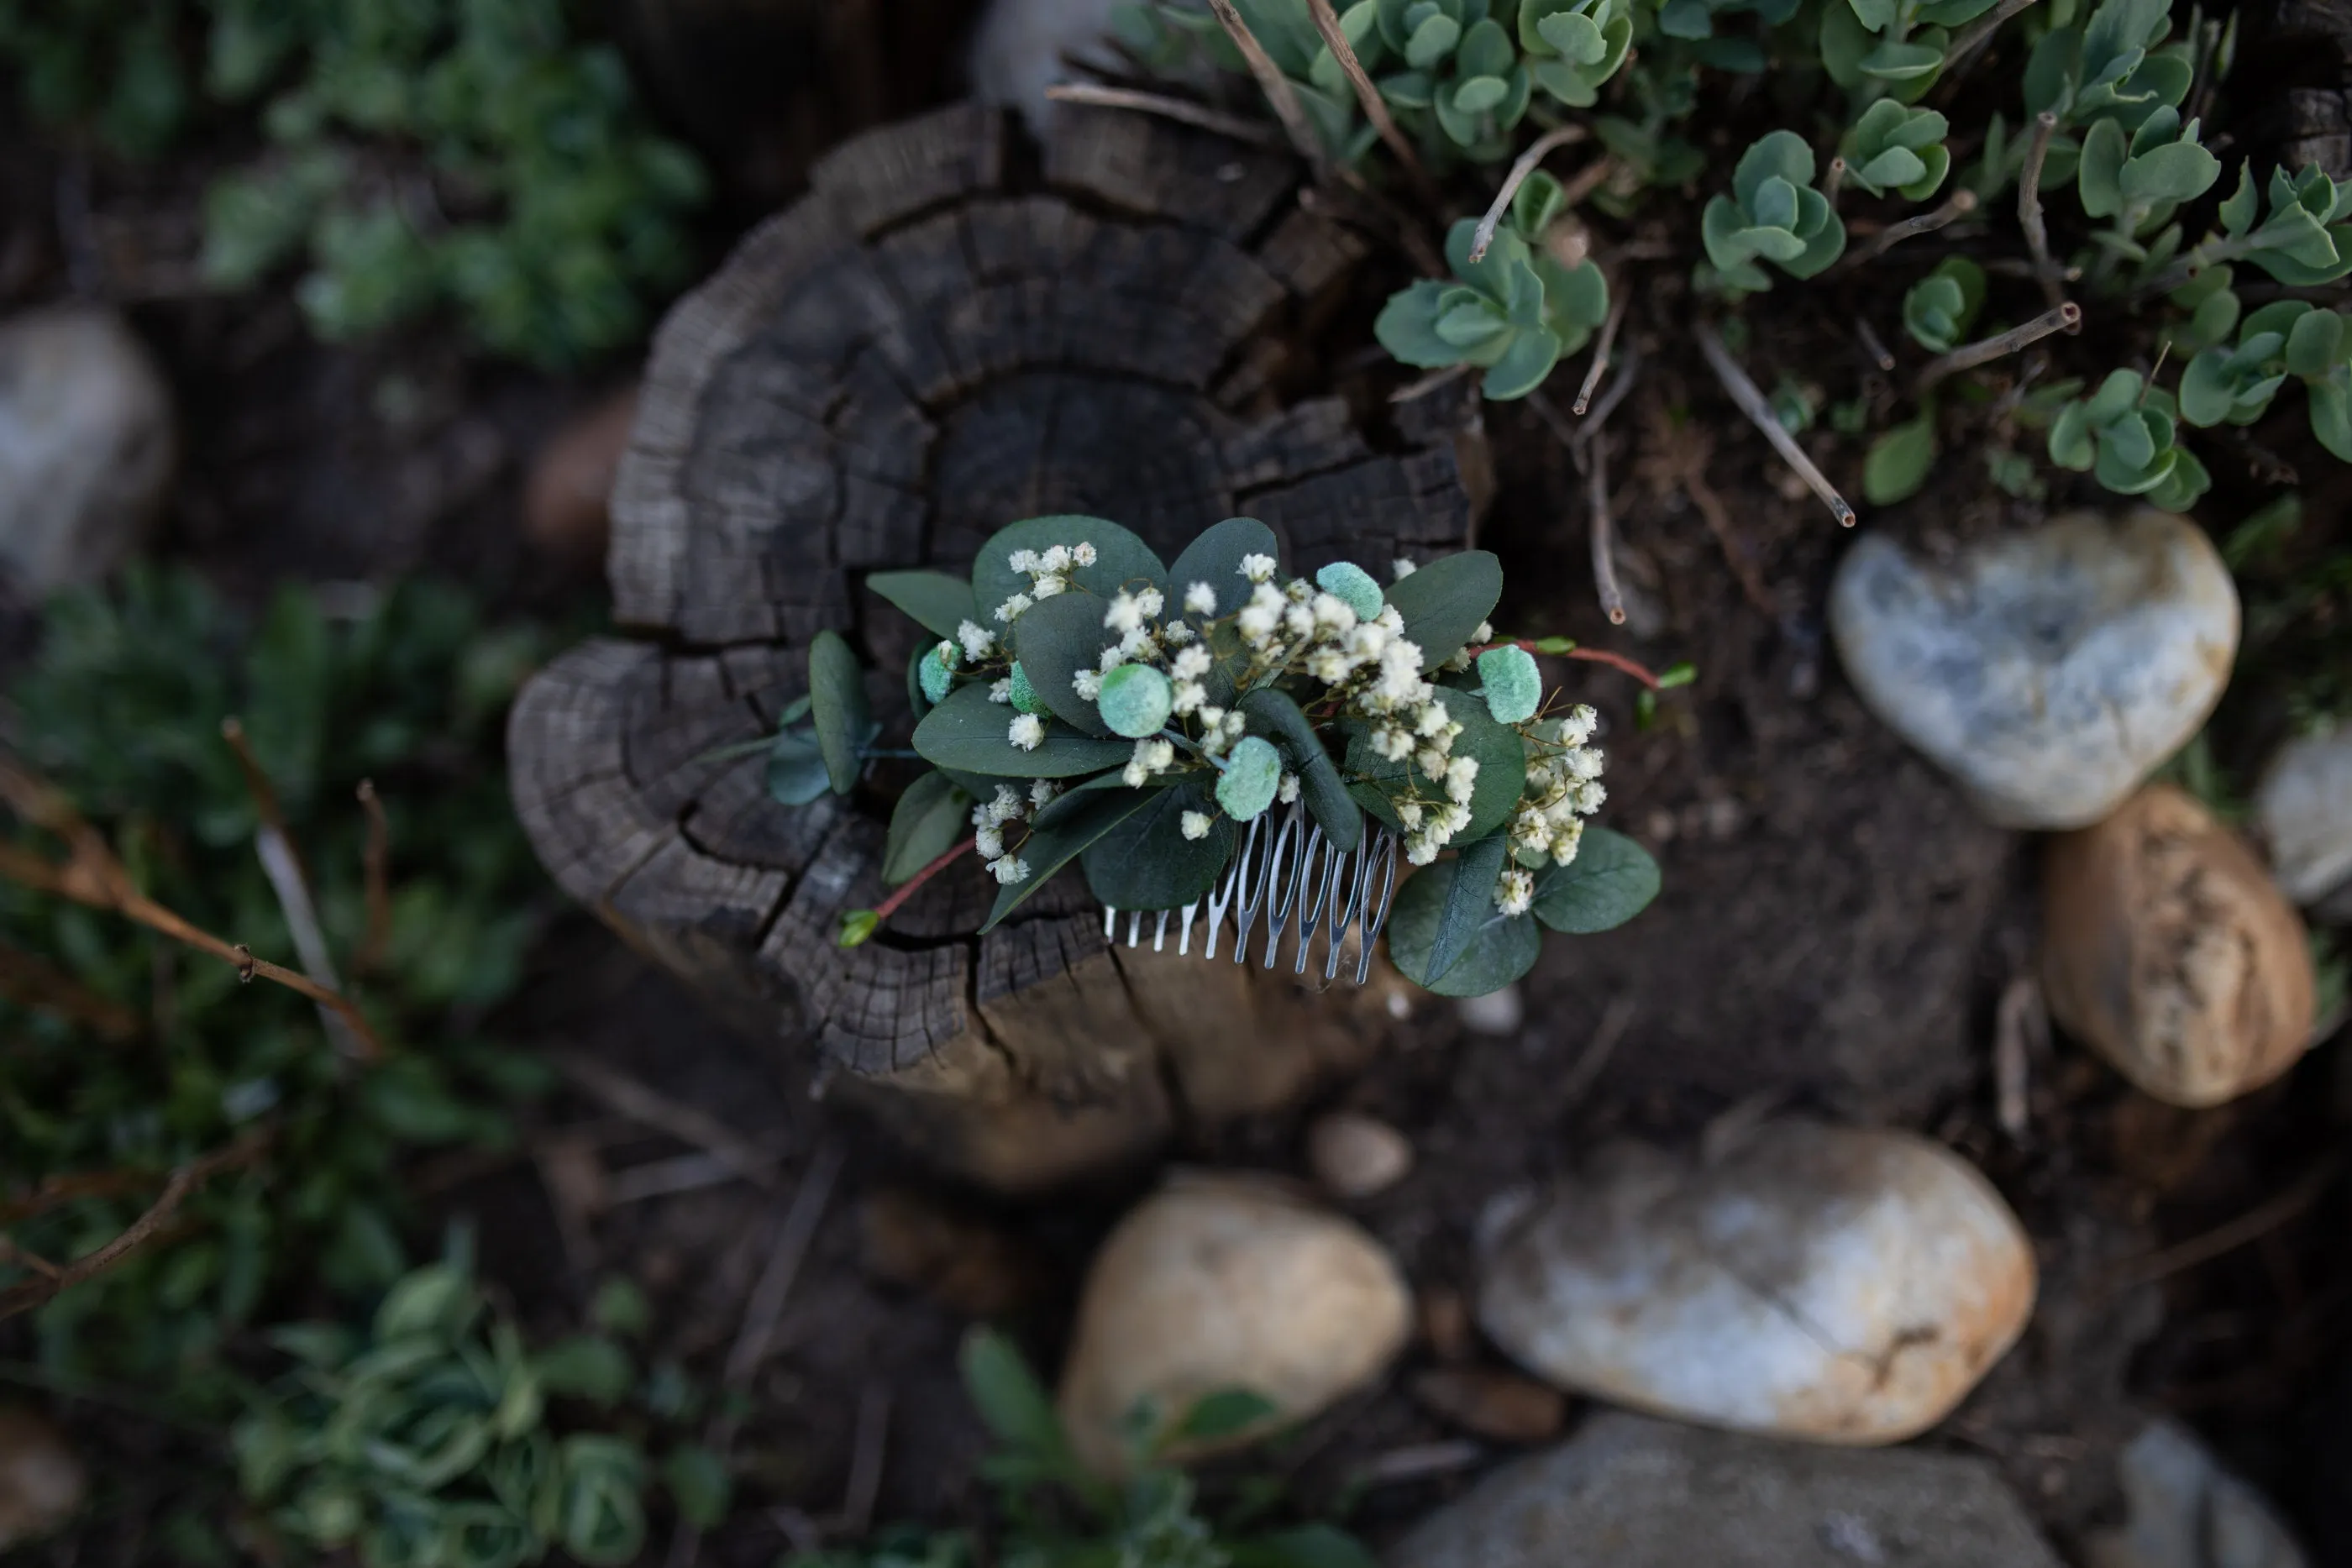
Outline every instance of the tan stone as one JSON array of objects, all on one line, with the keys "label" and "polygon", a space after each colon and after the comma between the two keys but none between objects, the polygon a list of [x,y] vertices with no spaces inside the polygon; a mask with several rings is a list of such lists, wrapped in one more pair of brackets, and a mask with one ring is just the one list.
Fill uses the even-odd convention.
[{"label": "tan stone", "polygon": [[1113,1230],[1090,1268],[1060,1386],[1058,1406],[1080,1458],[1107,1476],[1122,1473],[1121,1425],[1148,1398],[1165,1421],[1178,1418],[1203,1396],[1223,1389],[1244,1387],[1274,1402],[1276,1417],[1217,1447],[1229,1447],[1310,1416],[1381,1375],[1407,1339],[1411,1299],[1397,1267],[1377,1242],[1353,1223],[1314,1207],[1269,1180],[1224,1176],[1179,1177],[1139,1206]]},{"label": "tan stone", "polygon": [[557,431],[532,460],[524,495],[524,520],[528,538],[552,556],[581,562],[602,560],[609,535],[608,501],[635,420],[639,390],[633,384],[583,411]]},{"label": "tan stone", "polygon": [[85,1468],[60,1432],[47,1420],[27,1409],[0,1406],[0,1552],[54,1532],[79,1510],[88,1488]]},{"label": "tan stone", "polygon": [[2149,1095],[2191,1108],[2220,1104],[2272,1081],[2290,1068],[2309,1043],[2315,1004],[2315,979],[2303,923],[2250,851],[2191,797],[2167,785],[2143,789],[2104,823],[2052,840],[2044,862],[2042,980],[2053,1016]]},{"label": "tan stone", "polygon": [[1343,1200],[1370,1197],[1393,1186],[1410,1172],[1414,1159],[1412,1144],[1401,1132],[1382,1121],[1358,1113],[1340,1111],[1318,1116],[1307,1131],[1308,1161],[1320,1185]]},{"label": "tan stone", "polygon": [[1489,1335],[1518,1362],[1561,1387],[1662,1415],[1730,1428],[1856,1445],[1899,1442],[1939,1422],[2019,1337],[2036,1294],[2033,1253],[2021,1227],[1982,1175],[1945,1148],[1916,1136],[1787,1121],[1760,1127],[1710,1163],[1622,1145],[1584,1176],[1555,1187],[1502,1227],[1486,1249],[1477,1311]]}]

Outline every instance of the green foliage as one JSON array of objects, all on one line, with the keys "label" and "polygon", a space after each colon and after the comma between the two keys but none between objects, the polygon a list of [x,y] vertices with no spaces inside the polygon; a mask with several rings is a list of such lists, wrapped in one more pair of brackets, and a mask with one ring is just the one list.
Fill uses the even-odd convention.
[{"label": "green foliage", "polygon": [[[409,1272],[390,1288],[364,1334],[331,1323],[296,1324],[270,1336],[297,1364],[252,1403],[231,1434],[241,1489],[278,1532],[308,1548],[352,1551],[363,1568],[519,1568],[558,1548],[584,1565],[633,1562],[645,1543],[648,1460],[640,1441],[598,1430],[564,1431],[549,1422],[550,1402],[576,1401],[610,1414],[640,1385],[631,1355],[614,1340],[585,1335],[533,1354],[512,1322],[488,1311],[460,1249],[450,1260]],[[705,1525],[723,1518],[731,1485],[722,1462],[708,1450],[685,1443],[668,1452],[660,1473],[682,1513]]]},{"label": "green foliage", "polygon": [[2068,402],[2051,425],[2048,446],[2051,460],[2068,469],[2093,472],[2103,486],[2121,495],[2146,496],[2154,506],[2183,512],[2210,486],[2210,476],[2192,453],[2176,444],[2177,425],[2172,398],[2131,371],[2111,372],[2094,395]]},{"label": "green foliage", "polygon": [[1769,260],[1793,277],[1809,278],[1822,271],[1843,252],[1845,227],[1824,196],[1812,186],[1815,170],[1814,155],[1802,138],[1789,131],[1774,131],[1758,141],[1743,155],[1735,172],[1732,194],[1713,196],[1703,214],[1703,237],[1706,254],[1721,286],[1732,291],[1761,292],[1771,286],[1757,261]]},{"label": "green foliage", "polygon": [[2115,120],[2127,135],[2161,109],[2178,109],[2194,80],[2194,61],[2185,45],[2162,47],[2171,29],[2169,0],[2103,0],[2085,21],[2053,27],[2036,44],[2022,79],[2027,115],[2053,111],[2063,122],[2084,127],[2101,120]]},{"label": "green foliage", "polygon": [[1800,0],[1662,0],[1654,23],[1659,36],[1681,44],[1693,62],[1729,70],[1754,72],[1765,68],[1765,52],[1753,38],[1726,32],[1730,20],[1752,13],[1768,26],[1778,26],[1791,19],[1800,10]]},{"label": "green foliage", "polygon": [[[1567,107],[1588,108],[1626,59],[1634,35],[1633,0],[1359,0],[1337,7],[1343,33],[1398,126],[1433,161],[1492,162],[1509,155],[1512,133],[1527,117],[1538,93]],[[1285,78],[1336,155],[1353,162],[1378,141],[1344,71],[1316,29],[1305,0],[1236,0],[1236,9]],[[1227,70],[1244,69],[1242,57],[1213,15],[1199,6],[1145,0],[1116,6],[1113,17],[1125,44],[1150,66],[1173,71],[1201,53]]]},{"label": "green foliage", "polygon": [[396,6],[283,0],[0,0],[0,58],[16,63],[36,112],[52,122],[89,125],[113,151],[140,158],[163,152],[188,118],[194,93],[181,57],[201,56],[204,96],[226,110],[257,110],[272,150],[220,177],[207,195],[203,273],[216,287],[247,288],[289,264],[305,267],[295,295],[315,332],[337,340],[381,333],[445,308],[491,353],[563,367],[631,342],[643,331],[646,302],[684,277],[693,258],[683,220],[704,195],[704,176],[688,152],[647,130],[619,55],[609,46],[578,40],[561,0],[416,0]]},{"label": "green foliage", "polygon": [[[1000,885],[985,932],[1075,862],[1098,902],[1120,911],[1178,909],[1206,895],[1233,865],[1244,827],[1294,801],[1339,849],[1360,846],[1367,813],[1401,835],[1410,862],[1428,866],[1450,847],[1473,866],[1434,973],[1457,988],[1498,967],[1456,967],[1454,947],[1509,904],[1516,918],[1535,900],[1535,871],[1574,862],[1584,821],[1602,802],[1601,754],[1585,747],[1598,718],[1588,706],[1552,712],[1533,659],[1516,643],[1496,645],[1488,621],[1504,591],[1500,563],[1479,550],[1438,559],[1382,588],[1360,565],[1330,562],[1311,580],[1280,577],[1276,536],[1255,518],[1229,518],[1202,533],[1168,568],[1131,532],[1103,518],[1063,515],[1013,523],[982,547],[971,584],[895,573],[878,591],[949,637],[954,656],[935,665],[950,684],[914,726],[912,752],[935,768],[909,785],[891,816],[883,879],[902,890],[881,909],[849,911],[838,939],[850,946],[871,938],[924,869],[971,848]],[[1034,709],[1011,701],[1014,667],[1030,682]],[[772,747],[800,741],[796,709]],[[1438,866],[1414,883],[1455,876]]]},{"label": "green foliage", "polygon": [[[72,797],[151,897],[204,928],[291,966],[297,954],[289,922],[256,854],[257,809],[219,727],[235,715],[277,794],[307,871],[322,934],[345,977],[355,976],[385,1057],[371,1066],[341,1060],[310,1004],[121,919],[16,885],[0,886],[0,938],[135,1019],[134,1040],[109,1040],[83,1015],[3,1003],[10,1047],[0,1054],[0,1187],[26,1191],[47,1178],[121,1172],[151,1176],[126,1192],[96,1194],[9,1228],[14,1242],[44,1257],[75,1257],[121,1232],[172,1167],[253,1134],[268,1138],[262,1157],[188,1196],[168,1244],[154,1245],[47,1305],[34,1320],[42,1361],[55,1371],[144,1381],[173,1406],[215,1411],[226,1383],[220,1349],[291,1285],[373,1292],[400,1271],[405,1209],[394,1172],[403,1153],[422,1147],[502,1145],[511,1135],[501,1104],[541,1081],[537,1065],[479,1039],[476,1020],[515,986],[545,883],[517,828],[497,765],[501,709],[542,648],[540,633],[488,628],[464,594],[419,582],[338,604],[289,588],[257,622],[232,612],[191,575],[134,568],[115,594],[78,591],[51,603],[42,653],[15,689],[18,753]],[[389,819],[389,925],[370,969],[364,817],[353,791],[372,779]],[[19,830],[24,845],[53,858],[57,847]],[[0,1287],[26,1277],[0,1265]]]},{"label": "green foliage", "polygon": [[2224,238],[2200,247],[2209,260],[2226,255],[2246,256],[2281,283],[2294,287],[2318,287],[2352,274],[2352,182],[2334,182],[2315,164],[2290,177],[2284,169],[2273,170],[2267,188],[2268,214],[2261,216],[2251,165],[2243,163],[2235,193],[2218,208]]},{"label": "green foliage", "polygon": [[[992,1330],[976,1328],[966,1336],[961,1360],[966,1390],[999,1445],[981,1463],[1007,1526],[989,1560],[1013,1568],[1373,1568],[1373,1559],[1360,1542],[1329,1525],[1318,1523],[1273,1531],[1248,1529],[1242,1508],[1214,1513],[1202,1508],[1197,1485],[1166,1457],[1175,1443],[1217,1441],[1265,1426],[1277,1407],[1252,1390],[1213,1390],[1171,1420],[1146,1403],[1128,1421],[1131,1479],[1115,1487],[1081,1466],[1044,1387],[1009,1341]],[[971,1568],[982,1555],[969,1533],[895,1526],[857,1549],[788,1555],[781,1568]]]},{"label": "green foliage", "polygon": [[1872,443],[1865,458],[1864,483],[1864,498],[1874,506],[1890,505],[1916,494],[1924,485],[1939,453],[1934,409],[1927,407],[1913,419],[1889,428]]},{"label": "green foliage", "polygon": [[1847,179],[1875,195],[1884,195],[1889,188],[1913,201],[1926,200],[1940,187],[1951,169],[1951,156],[1944,142],[1949,126],[1945,116],[1933,110],[1908,108],[1893,99],[1880,99],[1871,104],[1848,132],[1843,149],[1848,166]]},{"label": "green foliage", "polygon": [[1485,370],[1481,389],[1488,399],[1522,398],[1541,384],[1562,355],[1578,351],[1609,314],[1607,283],[1599,267],[1589,260],[1565,268],[1541,245],[1541,235],[1556,207],[1559,185],[1540,173],[1522,184],[1510,226],[1498,228],[1484,257],[1471,260],[1477,224],[1464,218],[1449,231],[1445,254],[1457,283],[1421,278],[1391,297],[1375,322],[1375,334],[1383,348],[1402,363],[1422,369],[1468,364]]},{"label": "green foliage", "polygon": [[2352,344],[2347,344],[2343,316],[2300,300],[2281,300],[2261,308],[2242,318],[2234,349],[2209,348],[2197,354],[2183,370],[2179,394],[2181,417],[2193,425],[2250,424],[2262,416],[2289,376],[2307,383],[2313,434],[2335,456],[2352,462]]},{"label": "green foliage", "polygon": [[2102,119],[2092,125],[2084,138],[2077,168],[2077,186],[2084,211],[2092,217],[2115,217],[2118,234],[2137,235],[2164,222],[2179,204],[2202,194],[2220,178],[2221,162],[2200,143],[2198,121],[2182,122],[2178,110],[2167,106],[2157,109],[2128,134],[2117,119]]},{"label": "green foliage", "polygon": [[1920,346],[1937,354],[1948,353],[1968,340],[1985,298],[1986,277],[1981,266],[1964,256],[1947,257],[1930,274],[1906,292],[1903,304],[1905,329]]}]

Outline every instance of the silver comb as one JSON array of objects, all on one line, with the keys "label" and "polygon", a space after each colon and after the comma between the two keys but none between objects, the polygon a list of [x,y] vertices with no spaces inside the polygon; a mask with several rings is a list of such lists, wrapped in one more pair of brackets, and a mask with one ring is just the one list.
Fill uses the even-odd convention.
[{"label": "silver comb", "polygon": [[[1310,946],[1319,927],[1327,934],[1323,979],[1337,978],[1343,944],[1360,920],[1362,936],[1353,977],[1360,986],[1367,981],[1373,952],[1391,909],[1396,887],[1396,834],[1366,818],[1357,850],[1340,851],[1308,818],[1301,804],[1294,802],[1270,829],[1271,811],[1249,822],[1238,852],[1208,897],[1173,910],[1127,911],[1126,946],[1136,949],[1143,942],[1145,915],[1152,915],[1151,951],[1162,952],[1171,918],[1179,925],[1179,956],[1188,956],[1194,924],[1206,905],[1203,958],[1213,959],[1227,915],[1234,916],[1233,961],[1246,964],[1251,933],[1261,913],[1267,916],[1263,967],[1271,970],[1295,913],[1299,919],[1294,974],[1307,974]],[[1116,946],[1120,910],[1104,905],[1105,937]]]}]

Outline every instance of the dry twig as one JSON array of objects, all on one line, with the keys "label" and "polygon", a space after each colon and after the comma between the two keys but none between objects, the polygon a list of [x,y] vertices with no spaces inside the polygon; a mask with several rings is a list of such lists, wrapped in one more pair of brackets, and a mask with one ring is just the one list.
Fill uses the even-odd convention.
[{"label": "dry twig", "polygon": [[1087,83],[1066,83],[1051,85],[1045,90],[1048,99],[1087,106],[1129,110],[1188,124],[1257,146],[1279,148],[1289,144],[1280,133],[1261,122],[1228,113],[1182,99],[1127,89]]},{"label": "dry twig", "polygon": [[[221,735],[233,751],[260,821],[255,835],[256,853],[282,913],[304,970],[319,985],[340,991],[341,983],[317,910],[308,875],[274,787],[248,743],[239,720],[233,716],[221,721]],[[341,1053],[355,1059],[365,1054],[334,1010],[321,1004],[320,1021]]]},{"label": "dry twig", "polygon": [[1962,345],[1924,366],[1915,386],[1915,395],[1921,396],[1951,375],[2020,350],[2044,337],[2062,331],[2073,332],[2079,327],[2082,312],[2072,301],[2063,301],[2059,306],[2018,327],[1975,343]]},{"label": "dry twig", "polygon": [[1486,214],[1480,219],[1468,256],[1473,263],[1482,259],[1491,245],[1496,233],[1519,186],[1533,173],[1546,155],[1560,146],[1583,140],[1589,134],[1581,125],[1571,123],[1558,127],[1537,140],[1514,163]]},{"label": "dry twig", "polygon": [[1998,1004],[1995,1041],[1996,1120],[2011,1143],[2023,1144],[2029,1130],[2029,1094],[2030,1065],[2032,1056],[2049,1049],[2050,1023],[2039,981],[2030,970],[2014,976],[2005,988]]},{"label": "dry twig", "polygon": [[1403,167],[1424,204],[1434,211],[1443,202],[1417,152],[1395,121],[1379,90],[1353,50],[1329,0],[1307,0],[1309,12],[1323,40],[1348,78],[1370,122]]},{"label": "dry twig", "polygon": [[1241,53],[1284,129],[1295,151],[1307,161],[1318,182],[1330,178],[1330,161],[1320,136],[1307,115],[1291,84],[1282,74],[1230,0],[1208,0],[1212,9]]},{"label": "dry twig", "polygon": [[386,813],[371,779],[362,779],[355,791],[369,822],[363,855],[366,925],[362,945],[352,964],[355,979],[372,972],[383,963],[390,944],[392,911],[389,881],[389,826]]},{"label": "dry twig", "polygon": [[[0,1321],[37,1307],[123,1260],[150,1240],[170,1221],[186,1197],[217,1175],[250,1163],[267,1148],[270,1138],[264,1132],[176,1168],[164,1178],[163,1189],[152,1204],[117,1237],[98,1249],[64,1265],[51,1263],[10,1244],[7,1249],[11,1257],[42,1277],[0,1291]],[[79,1196],[91,1196],[87,1188]]]},{"label": "dry twig", "polygon": [[2037,116],[2020,176],[2018,216],[2031,253],[2033,274],[2045,297],[2046,304],[2053,309],[2064,303],[2056,270],[2051,256],[2040,197],[2040,183],[2057,123],[2057,115],[2046,110]]},{"label": "dry twig", "polygon": [[1956,191],[1934,210],[1889,225],[1848,253],[1835,269],[1838,273],[1850,272],[1876,258],[1902,241],[1937,230],[1974,211],[1979,202],[1973,191],[1964,188]]},{"label": "dry twig", "polygon": [[1865,350],[1880,371],[1892,371],[1898,362],[1873,328],[1866,318],[1857,317],[1854,323],[1857,335]]},{"label": "dry twig", "polygon": [[2005,23],[2034,4],[2036,0],[2000,0],[1996,6],[1954,36],[1945,49],[1946,61],[1941,80],[1948,82],[1954,80],[1972,64],[1972,57]]},{"label": "dry twig", "polygon": [[1760,391],[1731,357],[1715,329],[1703,321],[1696,327],[1696,335],[1709,366],[1741,411],[1822,501],[1843,527],[1855,526],[1855,512],[1778,420]]},{"label": "dry twig", "polygon": [[1571,407],[1571,413],[1580,417],[1586,414],[1591,396],[1610,365],[1613,347],[1629,303],[1629,297],[1621,291],[1605,320],[1590,366]]},{"label": "dry twig", "polygon": [[1448,384],[1468,373],[1474,367],[1465,362],[1439,368],[1413,380],[1389,395],[1388,402],[1394,405],[1414,401]]}]

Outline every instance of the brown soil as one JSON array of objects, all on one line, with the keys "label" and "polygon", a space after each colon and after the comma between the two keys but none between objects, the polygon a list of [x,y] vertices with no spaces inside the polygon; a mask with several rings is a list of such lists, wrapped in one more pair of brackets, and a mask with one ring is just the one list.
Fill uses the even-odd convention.
[{"label": "brown soil", "polygon": [[[1472,1232],[1486,1204],[1621,1134],[1691,1140],[1719,1117],[1800,1108],[1942,1138],[1987,1169],[2034,1235],[2042,1295],[2029,1337],[1929,1443],[1992,1453],[2062,1539],[2113,1509],[2112,1454],[2140,1408],[2172,1409],[2194,1422],[2294,1514],[2320,1562],[2352,1563],[2352,1263],[2340,1183],[2212,1259],[2159,1253],[2287,1195],[2345,1134],[2341,1040],[2266,1090],[2218,1112],[2178,1113],[2140,1097],[2067,1041],[2031,1060],[2031,1129],[2016,1143],[1996,1128],[1990,1061],[1996,1000],[2033,946],[2032,845],[1979,823],[1947,782],[1862,709],[1825,645],[1821,605],[1844,538],[1732,410],[1694,354],[1660,335],[1689,308],[1664,287],[1634,319],[1651,369],[1610,425],[1629,623],[1612,629],[1594,606],[1580,485],[1559,444],[1525,405],[1488,409],[1499,497],[1482,539],[1512,564],[1509,629],[1564,632],[1660,666],[1688,659],[1699,677],[1640,729],[1630,681],[1592,665],[1559,666],[1608,717],[1610,820],[1657,853],[1666,891],[1633,926],[1598,939],[1549,938],[1515,1032],[1474,1033],[1452,1004],[1425,1000],[1390,1056],[1328,1100],[1386,1116],[1415,1144],[1413,1174],[1358,1210],[1430,1302],[1467,1290]],[[758,1565],[843,1506],[863,1406],[888,1410],[877,1518],[972,1519],[982,1436],[954,1382],[953,1352],[971,1305],[999,1311],[1050,1367],[1086,1256],[1134,1190],[1095,1190],[1014,1208],[931,1187],[892,1150],[830,1114],[776,1049],[742,1042],[582,916],[550,936],[529,988],[500,1019],[509,1037],[607,1064],[787,1153],[773,1192],[738,1184],[565,1216],[530,1163],[466,1176],[437,1201],[482,1218],[487,1269],[542,1326],[569,1322],[601,1274],[624,1270],[646,1283],[666,1346],[715,1378],[779,1220],[819,1145],[840,1139],[849,1159],[781,1318],[743,1437],[751,1499],[698,1561]],[[575,614],[593,585],[528,553],[516,528],[523,462],[564,413],[592,405],[614,378],[562,382],[468,366],[442,336],[355,352],[311,347],[284,298],[140,304],[134,319],[166,358],[189,428],[166,546],[247,597],[274,583],[434,570],[463,575],[516,611]],[[1404,1392],[1440,1351],[1424,1340],[1381,1391],[1327,1416],[1275,1455],[1307,1509],[1327,1505],[1380,1455],[1454,1436]],[[188,182],[99,178],[93,208],[160,246],[191,221]],[[1183,1158],[1302,1172],[1305,1109],[1223,1130]],[[1930,543],[1998,522],[2008,504],[1963,484],[1936,489],[1883,520]],[[1462,1469],[1364,1490],[1353,1521],[1377,1540],[1465,1486],[1501,1449]],[[1753,354],[1863,374],[1822,303],[1779,316]],[[1753,604],[1678,476],[1700,465],[1769,610]],[[8,308],[57,296],[65,279],[58,245],[37,235],[33,262],[0,279]],[[9,190],[48,193],[59,170],[37,144],[12,134],[0,156]],[[569,1090],[547,1104],[534,1140],[608,1127],[607,1111]],[[596,1146],[610,1171],[684,1150],[651,1135]],[[1830,444],[1832,475],[1855,477],[1858,443]]]}]

